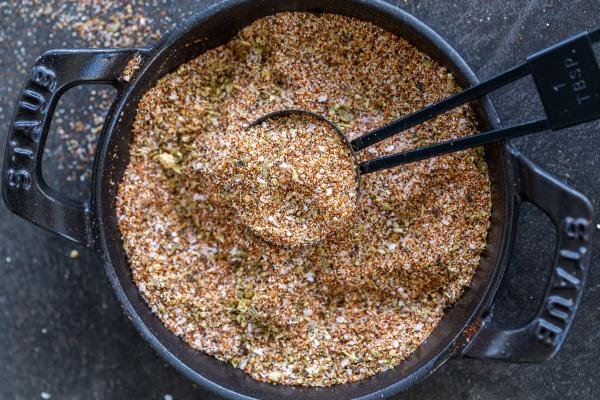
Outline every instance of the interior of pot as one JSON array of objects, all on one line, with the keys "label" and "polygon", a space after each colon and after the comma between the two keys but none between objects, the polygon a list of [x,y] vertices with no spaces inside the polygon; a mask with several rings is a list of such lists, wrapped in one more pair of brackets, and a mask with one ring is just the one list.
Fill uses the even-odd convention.
[{"label": "interior of pot", "polygon": [[[474,83],[474,76],[459,56],[442,40],[428,28],[409,15],[394,7],[378,1],[368,2],[357,0],[294,0],[290,1],[272,0],[233,0],[220,3],[195,15],[163,38],[154,48],[154,54],[115,108],[112,120],[107,123],[108,133],[102,138],[96,160],[95,203],[100,243],[109,277],[121,302],[141,334],[170,362],[192,379],[227,397],[281,398],[288,396],[312,399],[326,399],[390,395],[413,384],[447,359],[458,346],[454,344],[467,324],[473,320],[504,266],[508,225],[508,206],[504,172],[503,145],[489,146],[486,151],[493,188],[492,193],[493,208],[491,229],[488,236],[488,245],[472,283],[455,305],[448,310],[442,321],[426,341],[407,359],[397,367],[362,381],[325,388],[298,388],[261,383],[251,378],[240,370],[193,349],[168,330],[150,310],[134,284],[122,244],[115,213],[115,200],[117,188],[127,164],[132,125],[135,118],[137,102],[158,79],[206,50],[227,42],[239,29],[264,16],[280,11],[308,11],[337,13],[372,22],[408,40],[419,49],[429,54],[452,72],[463,87]],[[485,102],[477,106],[483,129],[490,126],[490,119],[495,120],[492,108]]]}]

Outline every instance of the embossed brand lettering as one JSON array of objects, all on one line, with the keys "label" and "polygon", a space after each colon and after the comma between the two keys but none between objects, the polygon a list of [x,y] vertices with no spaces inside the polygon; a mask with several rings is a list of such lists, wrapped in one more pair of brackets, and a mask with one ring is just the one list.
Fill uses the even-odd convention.
[{"label": "embossed brand lettering", "polygon": [[12,188],[19,189],[28,189],[31,185],[32,179],[31,181],[31,176],[28,171],[24,170],[15,171],[10,169],[7,176],[8,186]]},{"label": "embossed brand lettering", "polygon": [[24,91],[20,105],[21,107],[33,112],[37,112],[42,110],[45,105],[45,99],[42,94],[30,89]]},{"label": "embossed brand lettering", "polygon": [[565,322],[567,321],[571,314],[574,303],[571,299],[565,298],[557,295],[555,296],[550,296],[547,302],[547,307],[550,314],[554,317]]},{"label": "embossed brand lettering", "polygon": [[581,240],[587,240],[587,236],[586,231],[588,224],[586,220],[581,218],[575,219],[570,217],[565,218],[565,229],[568,238],[572,239]]},{"label": "embossed brand lettering", "polygon": [[41,130],[41,121],[31,121],[24,120],[20,121],[16,121],[14,125],[15,131],[16,131],[22,134],[32,141],[37,141],[39,137]]},{"label": "embossed brand lettering", "polygon": [[576,269],[580,269],[581,251],[585,253],[586,249],[585,248],[578,251],[567,250],[567,249],[560,250],[559,257],[560,255],[559,261],[559,265],[568,267],[570,266]]},{"label": "embossed brand lettering", "polygon": [[[574,309],[582,287],[581,276],[583,266],[582,259],[587,252],[586,243],[589,234],[590,222],[583,218],[566,217],[563,222],[560,248],[548,295],[540,315],[535,322],[533,334],[536,339],[550,346],[559,345],[561,336],[573,317]],[[572,60],[568,62],[573,64]]]},{"label": "embossed brand lettering", "polygon": [[38,66],[33,68],[31,75],[32,82],[36,84],[42,88],[50,91],[54,91],[54,86],[56,82],[55,75],[53,71],[43,66]]},{"label": "embossed brand lettering", "polygon": [[13,154],[11,158],[13,161],[16,160],[17,156],[21,156],[26,157],[33,160],[34,155],[33,151],[29,148],[25,147],[15,146],[14,140],[12,143],[11,141],[12,148],[12,152]]},{"label": "embossed brand lettering", "polygon": [[26,190],[30,188],[33,180],[30,172],[33,168],[35,147],[39,141],[45,115],[47,111],[48,101],[57,84],[55,73],[46,67],[37,65],[31,72],[28,81],[19,101],[13,128],[13,133],[10,144],[8,161],[11,168],[7,172],[6,177],[7,187],[16,190]]},{"label": "embossed brand lettering", "polygon": [[562,332],[561,328],[543,319],[539,319],[536,326],[534,334],[537,339],[545,344],[553,346],[557,344],[559,338]]},{"label": "embossed brand lettering", "polygon": [[557,288],[562,288],[579,289],[580,285],[580,280],[576,277],[571,274],[561,267],[556,268],[557,282],[554,287]]}]

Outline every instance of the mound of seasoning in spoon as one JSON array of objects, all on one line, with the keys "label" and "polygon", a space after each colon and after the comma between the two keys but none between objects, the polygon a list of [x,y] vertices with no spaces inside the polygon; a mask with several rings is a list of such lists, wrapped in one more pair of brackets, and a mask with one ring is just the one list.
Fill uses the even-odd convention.
[{"label": "mound of seasoning in spoon", "polygon": [[330,124],[307,113],[299,113],[268,118],[245,129],[227,132],[223,137],[220,148],[209,150],[203,174],[213,189],[211,196],[213,201],[232,206],[242,221],[254,234],[274,244],[290,247],[312,245],[351,224],[357,205],[357,170],[353,155],[345,140]]}]

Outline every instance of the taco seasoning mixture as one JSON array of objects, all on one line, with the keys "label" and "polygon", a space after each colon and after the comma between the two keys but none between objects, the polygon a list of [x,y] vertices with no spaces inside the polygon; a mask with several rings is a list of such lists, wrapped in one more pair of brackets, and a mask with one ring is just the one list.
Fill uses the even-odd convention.
[{"label": "taco seasoning mixture", "polygon": [[219,142],[208,147],[198,170],[197,179],[205,180],[206,191],[213,205],[233,207],[241,221],[256,235],[272,243],[284,246],[310,245],[321,241],[333,233],[352,224],[357,202],[358,173],[354,157],[347,143],[330,124],[316,117],[305,114],[292,114],[269,119],[246,129],[235,129],[217,137]]},{"label": "taco seasoning mixture", "polygon": [[[276,134],[270,146],[265,132],[247,133],[248,124],[264,114],[283,109],[304,109],[329,117],[350,139],[460,90],[449,72],[404,40],[371,24],[341,16],[325,14],[281,13],[259,20],[240,31],[229,43],[208,51],[161,79],[140,101],[133,133],[130,162],[118,190],[117,211],[122,237],[135,282],[144,298],[167,327],[191,346],[243,370],[256,379],[278,384],[324,386],[362,379],[398,365],[420,345],[470,282],[485,244],[490,214],[490,184],[482,150],[469,150],[362,176],[361,189],[352,217],[318,244],[305,246],[281,246],[255,234],[257,228],[273,226],[264,223],[265,210],[254,208],[258,205],[278,211],[289,201],[296,221],[304,206],[293,202],[310,196],[286,199],[273,177],[299,192],[306,180],[325,187],[332,171],[324,171],[319,179],[310,164],[297,159],[293,172],[280,162],[286,152]],[[367,159],[477,131],[474,114],[466,105],[361,152],[360,157]],[[335,174],[342,176],[351,172],[327,143],[320,159],[326,166],[340,162]],[[249,191],[259,197],[228,199],[218,192],[237,178],[243,193]],[[313,206],[325,214],[344,196],[334,191],[331,198],[315,193]],[[310,235],[312,226],[293,223],[282,230]],[[212,158],[219,149],[235,155],[228,164]],[[249,184],[256,173],[267,182],[265,187]],[[240,140],[239,146],[227,147],[228,134]],[[267,203],[258,203],[265,192]]]}]

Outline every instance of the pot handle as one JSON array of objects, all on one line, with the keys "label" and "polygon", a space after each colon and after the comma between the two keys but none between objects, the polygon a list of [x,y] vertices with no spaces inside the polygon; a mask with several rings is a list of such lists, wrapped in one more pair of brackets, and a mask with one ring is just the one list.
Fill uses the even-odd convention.
[{"label": "pot handle", "polygon": [[550,277],[541,306],[533,320],[522,326],[502,326],[493,320],[494,299],[487,315],[481,322],[481,327],[470,340],[463,352],[464,356],[482,359],[493,359],[517,362],[538,362],[550,359],[558,352],[571,326],[581,299],[590,261],[590,247],[593,236],[592,227],[593,211],[590,202],[581,194],[547,173],[513,149],[512,154],[518,176],[518,199],[532,203],[541,209],[554,223],[557,233],[557,244]]},{"label": "pot handle", "polygon": [[92,221],[89,201],[76,202],[50,188],[43,179],[42,170],[43,151],[55,108],[61,96],[70,88],[78,85],[100,83],[110,84],[117,89],[117,99],[127,84],[128,77],[123,78],[123,73],[129,61],[144,50],[134,49],[85,49],[81,50],[56,50],[48,51],[38,58],[29,73],[23,89],[19,97],[9,130],[3,166],[3,195],[5,203],[12,212],[35,224],[71,240],[89,247],[93,246],[93,239],[91,227]]}]

